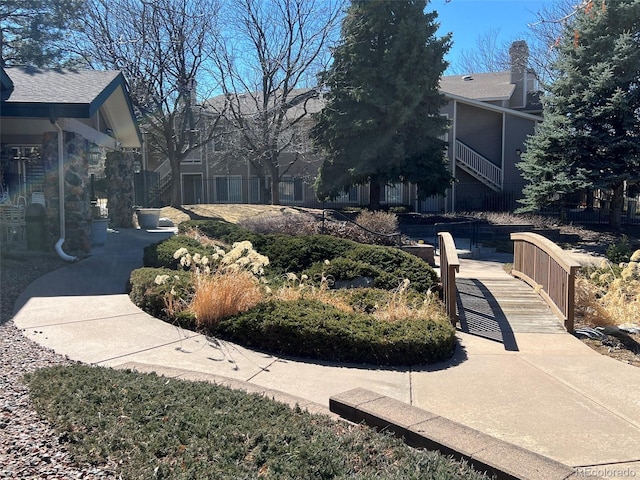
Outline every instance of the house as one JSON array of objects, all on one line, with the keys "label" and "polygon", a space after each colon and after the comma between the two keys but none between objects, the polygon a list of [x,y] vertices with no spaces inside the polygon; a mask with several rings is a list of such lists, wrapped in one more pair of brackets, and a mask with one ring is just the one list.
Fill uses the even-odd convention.
[{"label": "house", "polygon": [[[382,193],[382,203],[389,205],[405,205],[418,212],[435,212],[473,210],[514,210],[525,183],[516,167],[527,136],[532,134],[542,112],[535,73],[527,67],[528,49],[524,41],[513,42],[510,52],[512,65],[510,71],[442,77],[440,88],[446,99],[446,104],[440,112],[449,118],[450,128],[445,138],[448,144],[447,156],[455,181],[445,197],[436,196],[418,202],[416,186],[409,184],[387,185]],[[235,155],[224,138],[191,155],[187,160],[182,162],[181,175],[183,203],[262,203],[269,201],[270,180],[267,173],[255,171],[245,155]],[[369,199],[367,186],[353,187],[333,202],[318,203],[312,188],[313,181],[322,159],[315,155],[308,140],[296,142],[297,147],[283,153],[281,164],[288,168],[279,186],[280,204],[315,207],[326,206],[365,205]],[[305,105],[310,112],[317,111],[323,107],[322,97],[312,97]],[[165,161],[155,172],[162,177],[166,174],[167,166]],[[293,95],[303,96],[307,90],[296,90]]]},{"label": "house", "polygon": [[[131,169],[132,156],[122,151],[141,148],[141,139],[123,75],[116,71],[45,69],[26,67],[3,67],[1,71],[0,136],[1,147],[0,180],[5,201],[17,201],[20,197],[28,203],[32,201],[34,191],[41,199],[44,195],[47,238],[47,247],[54,246],[62,258],[73,259],[66,251],[90,251],[91,203],[91,173],[98,173],[103,166],[105,156],[115,153],[114,160],[122,162],[124,172],[120,181],[132,191],[133,171],[129,176],[126,172]],[[122,189],[122,198],[127,199],[127,188]],[[131,218],[132,194],[127,214]],[[117,216],[119,212],[113,210],[112,215]]]}]

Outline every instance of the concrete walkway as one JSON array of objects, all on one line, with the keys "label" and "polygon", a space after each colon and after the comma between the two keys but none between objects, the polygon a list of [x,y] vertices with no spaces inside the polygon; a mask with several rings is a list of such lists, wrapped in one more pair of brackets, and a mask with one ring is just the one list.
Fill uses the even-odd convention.
[{"label": "concrete walkway", "polygon": [[[164,231],[123,230],[109,233],[107,244],[88,258],[45,275],[33,283],[16,302],[14,322],[26,336],[73,359],[91,364],[122,368],[131,368],[189,379],[209,380],[252,391],[261,391],[272,397],[316,411],[327,412],[330,398],[359,387],[407,404],[574,468],[574,476],[596,476],[608,478],[640,476],[640,369],[600,355],[572,336],[559,330],[545,333],[513,333],[517,348],[506,349],[502,343],[459,332],[459,345],[452,359],[445,363],[419,368],[382,368],[314,362],[277,357],[186,331],[151,317],[134,306],[124,292],[130,271],[142,265],[142,248],[171,234]],[[477,279],[502,279],[517,282],[502,270],[503,263],[511,260],[508,256],[497,255],[479,260],[461,259],[461,277]],[[520,478],[535,478],[523,463]]]}]

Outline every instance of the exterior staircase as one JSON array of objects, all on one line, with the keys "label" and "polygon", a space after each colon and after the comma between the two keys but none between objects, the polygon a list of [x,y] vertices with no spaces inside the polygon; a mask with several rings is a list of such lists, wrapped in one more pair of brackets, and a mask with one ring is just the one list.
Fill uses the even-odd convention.
[{"label": "exterior staircase", "polygon": [[150,205],[160,205],[163,193],[165,193],[170,186],[171,185],[172,175],[170,164],[168,160],[165,160],[152,172],[149,190],[148,192]]},{"label": "exterior staircase", "polygon": [[460,168],[480,181],[496,192],[502,191],[502,169],[457,139],[455,145],[455,156],[456,168]]}]

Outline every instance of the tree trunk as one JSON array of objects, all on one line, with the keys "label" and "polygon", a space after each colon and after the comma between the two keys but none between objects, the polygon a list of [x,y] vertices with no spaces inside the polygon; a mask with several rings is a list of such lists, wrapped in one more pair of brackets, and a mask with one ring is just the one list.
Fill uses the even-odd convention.
[{"label": "tree trunk", "polygon": [[615,184],[611,186],[613,193],[611,200],[609,212],[609,226],[618,231],[621,227],[621,222],[622,214],[624,203],[624,181],[620,181]]},{"label": "tree trunk", "polygon": [[278,160],[277,156],[271,156],[268,162],[268,166],[269,172],[271,176],[271,205],[280,205],[279,186],[280,177],[279,172]]},{"label": "tree trunk", "polygon": [[182,203],[181,186],[180,163],[179,159],[170,158],[171,172],[171,206],[176,208],[180,208]]},{"label": "tree trunk", "polygon": [[369,205],[369,209],[375,211],[380,209],[381,189],[381,184],[377,178],[378,177],[372,177],[370,182]]},{"label": "tree trunk", "polygon": [[271,181],[271,205],[280,205],[279,188],[279,184],[278,171],[272,172]]}]

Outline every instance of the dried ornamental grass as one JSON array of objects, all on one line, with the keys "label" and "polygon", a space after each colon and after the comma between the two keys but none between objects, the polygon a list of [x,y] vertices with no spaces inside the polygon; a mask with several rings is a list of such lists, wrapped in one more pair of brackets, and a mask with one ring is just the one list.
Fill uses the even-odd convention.
[{"label": "dried ornamental grass", "polygon": [[581,314],[586,322],[595,325],[620,325],[626,323],[637,323],[640,318],[640,249],[631,254],[630,262],[618,264],[618,268],[604,260],[599,268],[591,273],[589,278],[581,277],[576,280],[576,307],[577,313]]},{"label": "dried ornamental grass", "polygon": [[404,279],[400,285],[392,292],[390,300],[381,306],[373,312],[374,317],[380,320],[393,321],[417,319],[419,318],[442,319],[447,318],[444,306],[431,291],[428,291],[424,300],[420,302],[410,301],[408,297],[408,291],[410,283],[409,279]]},{"label": "dried ornamental grass", "polygon": [[255,251],[250,241],[235,242],[231,250],[226,252],[218,246],[214,246],[215,251],[210,257],[201,255],[197,253],[191,255],[187,248],[180,248],[174,254],[174,258],[179,259],[181,267],[191,270],[194,293],[189,304],[189,308],[195,316],[198,327],[209,327],[224,318],[246,311],[261,302],[264,296],[264,292],[258,280],[264,273],[264,267],[269,264],[269,259]]},{"label": "dried ornamental grass", "polygon": [[[296,274],[290,272],[285,275],[285,284],[274,293],[274,297],[278,300],[287,301],[295,301],[303,299],[310,300],[315,300],[334,307],[344,312],[353,313],[353,308],[330,289],[333,283],[333,279],[329,276],[322,274],[317,285],[312,282],[306,274],[302,274],[299,278]],[[329,261],[325,260],[325,265],[329,265]]]},{"label": "dried ornamental grass", "polygon": [[211,275],[200,275],[195,277],[195,292],[189,308],[194,314],[199,327],[209,328],[222,319],[246,311],[260,303],[264,297],[264,292],[254,274],[248,271],[225,271]]},{"label": "dried ornamental grass", "polygon": [[224,247],[224,243],[216,239],[211,238],[203,233],[196,225],[195,227],[186,229],[182,234],[183,235],[196,240],[203,246]]}]

